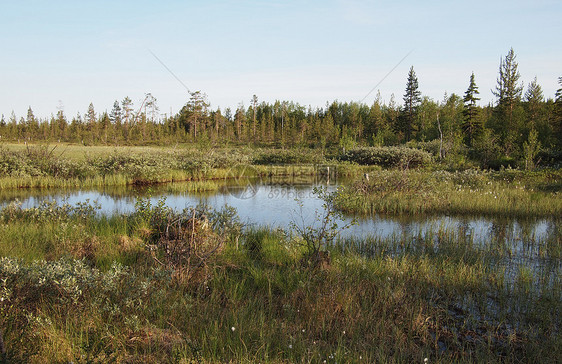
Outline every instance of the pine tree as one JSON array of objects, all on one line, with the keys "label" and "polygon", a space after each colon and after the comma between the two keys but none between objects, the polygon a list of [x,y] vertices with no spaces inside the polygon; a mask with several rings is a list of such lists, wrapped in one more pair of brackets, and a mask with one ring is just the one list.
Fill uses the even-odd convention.
[{"label": "pine tree", "polygon": [[85,136],[85,140],[86,139],[88,143],[95,142],[98,138],[96,125],[97,119],[93,103],[90,103],[87,112],[85,116],[85,121],[86,125],[85,125],[88,135]]},{"label": "pine tree", "polygon": [[238,140],[241,140],[242,134],[242,129],[244,126],[246,119],[245,113],[244,110],[244,106],[241,102],[238,106],[238,107],[234,116],[234,119],[236,127],[236,135]]},{"label": "pine tree", "polygon": [[[151,93],[147,93],[146,95],[145,108],[145,113],[147,114],[147,118],[149,114],[150,116],[150,120],[153,124],[156,118],[157,120],[159,108],[157,105],[157,100]],[[146,111],[148,108],[148,112]]]},{"label": "pine tree", "polygon": [[90,103],[86,114],[86,122],[91,129],[96,122],[96,115],[93,103]]},{"label": "pine tree", "polygon": [[418,81],[413,66],[412,66],[409,71],[406,89],[406,93],[404,95],[404,105],[401,117],[402,121],[399,129],[404,132],[405,142],[410,140],[415,129],[415,122],[417,115],[418,108],[421,103],[421,93],[418,89]]},{"label": "pine tree", "polygon": [[482,123],[478,118],[478,107],[476,106],[476,102],[481,99],[476,96],[480,93],[479,92],[475,82],[475,76],[472,72],[470,79],[470,83],[463,99],[464,105],[463,113],[464,117],[464,122],[462,127],[467,145],[472,146],[474,138],[480,134],[483,128]]},{"label": "pine tree", "polygon": [[122,116],[122,112],[121,108],[119,104],[119,101],[115,100],[112,111],[111,112],[109,116],[111,122],[116,125],[120,125],[121,124]]},{"label": "pine tree", "polygon": [[62,108],[57,112],[57,115],[53,131],[53,137],[57,138],[60,140],[61,138],[65,139],[65,134],[67,127],[67,121]]},{"label": "pine tree", "polygon": [[36,119],[32,110],[31,105],[28,109],[26,121],[25,126],[25,133],[28,140],[31,140],[38,136],[39,124],[37,119]]},{"label": "pine tree", "polygon": [[253,139],[255,143],[256,141],[256,115],[257,109],[258,97],[254,94],[252,98],[253,119]]},{"label": "pine tree", "polygon": [[125,140],[128,140],[129,136],[129,129],[134,120],[133,107],[133,102],[128,96],[123,99],[121,104],[122,106],[122,120],[124,124],[123,136]]},{"label": "pine tree", "polygon": [[193,135],[193,140],[197,139],[198,128],[201,123],[204,127],[204,120],[208,115],[208,110],[209,104],[207,101],[207,96],[199,91],[189,93],[191,95],[190,99],[180,112],[179,119],[180,117],[180,123],[184,126],[185,130],[191,132]]}]

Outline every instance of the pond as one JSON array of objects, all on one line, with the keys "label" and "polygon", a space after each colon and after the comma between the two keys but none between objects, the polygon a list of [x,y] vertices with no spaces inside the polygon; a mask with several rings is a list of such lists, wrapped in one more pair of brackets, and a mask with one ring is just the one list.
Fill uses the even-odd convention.
[{"label": "pond", "polygon": [[[458,293],[456,306],[446,307],[453,317],[464,322],[492,322],[509,330],[516,327],[505,324],[504,310],[517,314],[529,311],[528,292],[523,295],[521,289],[534,292],[531,297],[544,297],[555,306],[562,300],[562,258],[562,231],[560,227],[560,217],[537,219],[513,219],[472,216],[383,216],[361,217],[345,216],[336,221],[340,227],[355,223],[340,232],[340,238],[336,243],[335,249],[349,249],[366,256],[398,256],[404,253],[434,260],[436,268],[442,262],[458,260],[469,262],[468,266],[480,271],[490,288],[480,299],[475,299],[469,289]],[[96,201],[100,208],[100,214],[122,214],[134,211],[138,198],[149,198],[154,206],[164,198],[167,206],[180,210],[202,204],[218,209],[226,205],[234,207],[243,223],[248,226],[265,226],[290,230],[292,224],[303,226],[319,225],[318,220],[324,213],[323,202],[314,192],[314,187],[323,187],[332,192],[347,181],[295,178],[244,179],[216,182],[219,188],[205,192],[187,192],[194,189],[189,182],[154,185],[150,187],[127,187],[75,190],[22,190],[0,191],[0,207],[17,200],[25,207],[38,206],[43,201],[53,201],[72,204]],[[505,289],[510,293],[508,302],[496,297],[494,292]],[[493,277],[499,284],[489,282],[489,277]]]},{"label": "pond", "polygon": [[[407,252],[417,254],[440,250],[442,254],[459,254],[460,246],[468,246],[467,254],[474,252],[486,256],[488,263],[502,268],[508,281],[514,282],[524,269],[532,272],[538,284],[556,285],[562,272],[561,255],[562,230],[559,225],[559,219],[530,219],[524,220],[470,216],[382,216],[362,217],[345,216],[335,221],[340,228],[338,248],[352,250],[366,256],[381,254],[398,255]],[[234,207],[245,226],[265,226],[291,231],[291,225],[319,227],[324,211],[323,202],[314,192],[314,187],[323,187],[332,193],[343,181],[305,177],[261,179],[242,179],[216,182],[219,189],[203,192],[186,192],[193,189],[189,182],[162,184],[149,187],[126,187],[80,190],[22,190],[0,191],[0,206],[4,206],[11,202],[18,201],[25,207],[37,206],[43,201],[55,201],[59,204],[66,203],[73,205],[84,202],[97,203],[100,207],[99,213],[109,215],[133,212],[138,198],[149,198],[153,205],[163,198],[166,205],[179,211],[202,204],[218,209],[226,205]]]},{"label": "pond", "polygon": [[[37,206],[43,201],[55,200],[58,204],[66,202],[74,206],[77,202],[96,201],[100,206],[100,212],[106,215],[128,213],[134,210],[137,197],[149,198],[154,205],[163,197],[167,206],[179,210],[201,204],[205,204],[218,209],[226,205],[236,208],[240,218],[246,225],[288,229],[293,223],[300,227],[317,225],[324,212],[323,202],[314,192],[314,187],[325,187],[330,192],[335,191],[342,181],[330,180],[305,177],[286,178],[244,179],[231,181],[227,183],[221,182],[218,190],[202,192],[188,192],[190,182],[164,184],[148,187],[128,187],[82,190],[32,190],[0,191],[0,207],[17,200],[25,207]],[[469,236],[474,243],[481,246],[495,242],[510,245],[511,255],[523,254],[527,257],[537,257],[540,253],[539,249],[541,242],[550,239],[557,239],[558,229],[556,219],[536,219],[530,220],[498,219],[478,217],[423,216],[390,216],[356,217],[348,216],[335,220],[340,228],[355,222],[340,233],[343,238],[405,239],[422,237],[442,231],[454,231]]]}]

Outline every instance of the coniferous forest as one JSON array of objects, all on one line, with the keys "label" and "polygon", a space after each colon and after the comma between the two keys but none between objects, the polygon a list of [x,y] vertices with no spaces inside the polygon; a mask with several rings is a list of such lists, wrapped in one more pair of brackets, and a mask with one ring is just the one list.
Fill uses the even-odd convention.
[{"label": "coniferous forest", "polygon": [[402,99],[393,96],[388,102],[383,102],[379,95],[372,104],[350,101],[328,101],[324,107],[312,108],[290,101],[261,102],[255,94],[247,107],[242,103],[235,109],[212,109],[206,95],[202,91],[191,92],[189,99],[177,114],[171,115],[161,114],[156,97],[149,93],[138,106],[127,96],[111,105],[90,105],[84,113],[71,116],[60,110],[48,118],[37,118],[30,105],[26,116],[17,115],[13,112],[7,117],[3,114],[0,120],[0,140],[4,142],[64,142],[88,145],[135,145],[189,143],[216,146],[249,144],[255,146],[328,148],[337,147],[348,149],[361,146],[384,146],[405,145],[430,151],[440,158],[459,163],[470,160],[485,168],[493,168],[522,165],[530,158],[546,165],[559,163],[561,159],[562,135],[562,76],[558,80],[559,88],[555,95],[545,95],[536,78],[526,85],[521,80],[515,53],[512,48],[501,60],[494,94],[496,102],[479,106],[480,94],[477,74],[467,75],[466,90],[461,94],[445,94],[442,100],[433,100],[423,95],[423,83],[419,83],[413,65],[409,70]]}]

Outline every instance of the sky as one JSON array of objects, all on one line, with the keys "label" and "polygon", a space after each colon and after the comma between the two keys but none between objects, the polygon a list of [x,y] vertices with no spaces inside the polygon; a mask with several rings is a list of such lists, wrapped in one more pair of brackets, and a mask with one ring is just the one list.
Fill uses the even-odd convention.
[{"label": "sky", "polygon": [[110,111],[115,100],[121,101],[128,95],[139,108],[147,92],[156,97],[161,114],[176,114],[189,99],[188,90],[206,93],[212,109],[250,105],[253,94],[260,102],[291,101],[315,108],[336,100],[344,102],[357,101],[372,104],[379,91],[382,102],[388,103],[392,97],[401,106],[409,68],[414,67],[422,95],[441,102],[446,94],[464,95],[473,71],[483,106],[495,100],[491,90],[495,87],[500,61],[513,47],[525,89],[536,76],[546,98],[553,98],[562,72],[562,0],[503,1],[403,0],[365,1],[359,0],[259,1],[255,0],[187,1],[164,0],[108,1],[16,1],[0,0],[0,111],[7,119],[13,111],[18,118],[26,116],[30,106],[36,117],[47,118],[61,109],[69,118],[86,112],[91,102],[97,112]]}]

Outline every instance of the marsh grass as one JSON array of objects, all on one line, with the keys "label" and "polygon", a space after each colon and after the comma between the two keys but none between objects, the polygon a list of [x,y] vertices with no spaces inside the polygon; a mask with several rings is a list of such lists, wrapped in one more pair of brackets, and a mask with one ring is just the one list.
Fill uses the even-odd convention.
[{"label": "marsh grass", "polygon": [[[90,147],[60,144],[50,145],[14,145],[0,146],[0,189],[43,188],[64,188],[77,187],[86,188],[106,186],[145,185],[183,181],[207,181],[245,177],[238,174],[250,170],[260,176],[310,176],[320,173],[314,166],[327,162],[321,153],[310,150],[292,150],[282,151],[238,148],[234,149],[225,148],[205,150],[192,147]],[[244,167],[236,170],[236,166]]]},{"label": "marsh grass", "polygon": [[[232,209],[214,211],[201,205],[194,213],[225,241],[222,249],[188,280],[177,278],[176,266],[165,264],[166,255],[159,244],[169,218],[183,213],[170,211],[163,203],[151,204],[149,199],[139,199],[134,213],[109,217],[96,213],[95,205],[58,206],[47,203],[27,210],[13,204],[0,212],[0,321],[10,362],[324,362],[423,362],[426,357],[432,362],[554,362],[562,355],[561,344],[562,277],[559,257],[549,255],[551,250],[526,249],[513,256],[508,251],[518,251],[500,238],[483,245],[475,243],[473,237],[464,230],[439,228],[432,232],[382,238],[337,240],[330,248],[330,265],[309,267],[300,263],[307,250],[284,231],[262,227],[242,227]],[[561,239],[555,228],[542,244],[558,245]],[[550,264],[536,264],[549,258]]]},{"label": "marsh grass", "polygon": [[375,214],[405,214],[409,215],[426,214],[440,214],[524,217],[545,217],[562,215],[562,195],[558,187],[562,178],[560,171],[547,171],[532,173],[520,171],[502,171],[498,172],[472,171],[455,172],[420,170],[382,170],[371,172],[367,181],[364,177],[356,180],[352,185],[343,188],[337,201],[337,206],[344,211],[370,215]]}]

